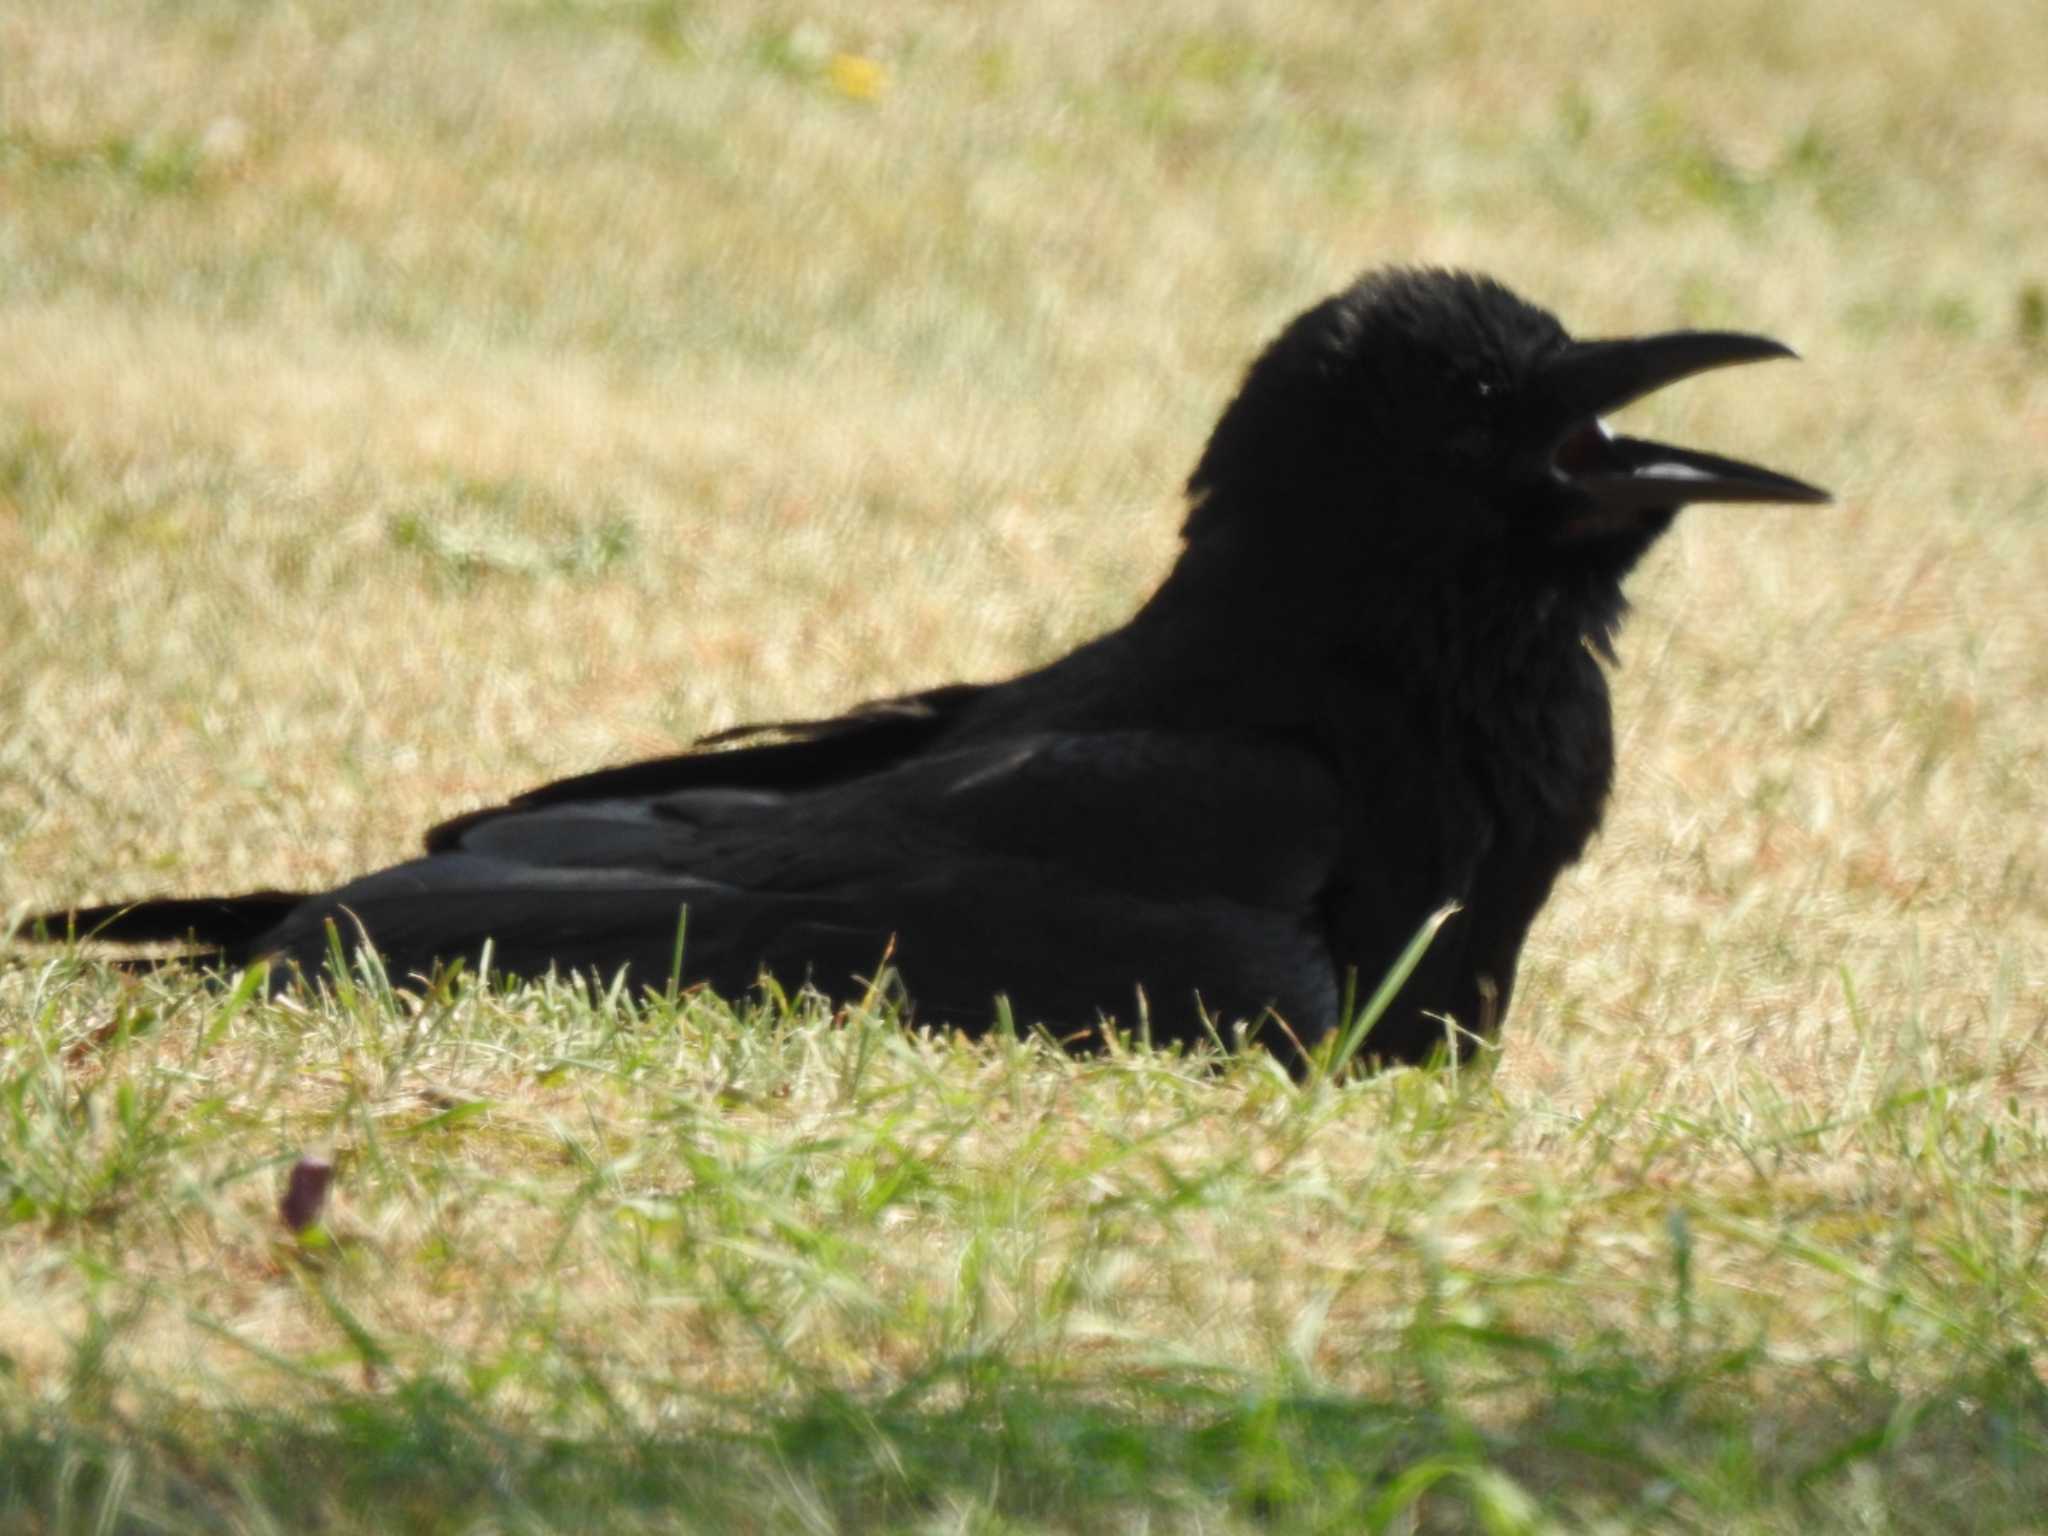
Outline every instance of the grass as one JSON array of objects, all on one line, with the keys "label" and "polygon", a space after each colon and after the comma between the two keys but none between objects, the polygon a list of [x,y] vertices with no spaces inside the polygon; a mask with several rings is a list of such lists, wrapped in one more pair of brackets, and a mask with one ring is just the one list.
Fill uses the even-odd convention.
[{"label": "grass", "polygon": [[[329,880],[405,852],[426,823],[549,776],[672,747],[707,729],[1030,664],[1123,617],[1173,557],[1179,482],[1247,357],[1279,322],[1369,262],[1429,259],[1490,269],[1588,333],[1721,324],[1785,336],[1809,361],[1698,381],[1640,408],[1641,424],[1832,485],[1834,509],[1702,509],[1644,566],[1615,684],[1623,769],[1606,831],[1538,924],[1502,1052],[1463,1072],[1296,1086],[1260,1057],[1188,1060],[1142,1046],[1074,1063],[1031,1036],[979,1045],[904,1035],[881,1002],[834,1017],[813,1001],[351,988],[289,1003],[23,951],[0,970],[0,1525],[31,1530],[2038,1530],[2048,1499],[2048,880],[2048,539],[2044,34],[2010,6],[1593,7],[1060,6],[472,3],[282,7],[21,0],[0,32],[0,905]],[[310,1154],[337,1166],[326,1218],[294,1236],[276,1213],[290,1167]]]},{"label": "grass", "polygon": [[[705,997],[644,1005],[557,988],[506,998],[464,987],[403,1007],[376,976],[311,1010],[148,981],[104,1018],[105,977],[64,959],[9,976],[9,1009],[41,1025],[9,1061],[4,1473],[0,1496],[59,1530],[113,1515],[135,1527],[531,1528],[1302,1529],[1463,1525],[1526,1531],[1598,1517],[1716,1529],[1809,1529],[1841,1518],[1927,1531],[2032,1519],[2043,1496],[2040,1235],[2028,1188],[2046,1150],[2042,1118],[1991,1081],[1955,1082],[1932,1051],[1880,1050],[1819,1118],[1751,1073],[1690,1104],[1642,1079],[1609,1082],[1591,1108],[1512,1087],[1507,1070],[1296,1086],[1261,1056],[1193,1063],[1136,1049],[1082,1064],[1029,1037],[980,1046],[908,1036],[885,1012],[757,1002],[742,1019]],[[294,1239],[274,1213],[285,1167],[305,1149],[333,1149],[339,1192],[325,1223]]]}]

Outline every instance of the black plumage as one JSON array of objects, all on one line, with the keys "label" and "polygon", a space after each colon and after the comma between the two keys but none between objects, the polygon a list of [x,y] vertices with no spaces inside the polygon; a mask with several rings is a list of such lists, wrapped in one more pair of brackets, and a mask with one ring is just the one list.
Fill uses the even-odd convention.
[{"label": "black plumage", "polygon": [[1407,1061],[1499,1028],[1529,923],[1599,824],[1613,777],[1613,729],[1602,663],[1625,608],[1620,581],[1688,502],[1826,500],[1816,488],[1746,463],[1609,434],[1599,415],[1689,373],[1790,354],[1759,336],[1697,332],[1575,343],[1553,317],[1485,278],[1439,271],[1374,272],[1295,319],[1253,364],[1193,472],[1182,557],[1130,622],[1042,668],[999,683],[943,687],[821,720],[729,731],[696,752],[556,782],[434,829],[424,856],[322,893],[147,901],[44,914],[46,929],[119,941],[188,940],[224,963],[272,956],[311,972],[327,962],[330,922],[348,944],[366,934],[398,976],[490,951],[503,972],[589,971],[667,983],[686,907],[683,979],[739,994],[763,973],[847,994],[890,953],[919,1020],[981,1028],[1001,995],[1017,1020],[1083,1031],[1105,1014],[1132,1021],[1142,992],[1154,1038],[1197,1039],[1203,1019],[1286,1021],[1263,1038],[1314,1043],[1336,1024],[1350,975],[1369,989],[1434,909],[1459,905],[1366,1045],[1370,1057]]}]

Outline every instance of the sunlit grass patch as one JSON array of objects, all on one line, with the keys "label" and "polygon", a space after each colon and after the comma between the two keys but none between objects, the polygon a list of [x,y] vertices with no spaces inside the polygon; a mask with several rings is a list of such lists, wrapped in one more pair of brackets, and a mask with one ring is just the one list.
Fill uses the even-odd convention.
[{"label": "sunlit grass patch", "polygon": [[[227,1509],[364,1528],[527,1509],[543,1521],[670,1521],[681,1499],[774,1527],[804,1506],[853,1523],[976,1510],[1006,1520],[1239,1519],[1296,1530],[1416,1509],[1533,1530],[1543,1510],[1807,1527],[1840,1497],[1879,1487],[1930,1510],[2023,1509],[2043,1492],[2039,1242],[2029,1191],[2046,1151],[2039,1111],[1926,1055],[1866,1055],[1823,1121],[1742,1064],[1685,1095],[1642,1079],[1569,1107],[1480,1068],[1346,1083],[1294,1082],[1263,1054],[1160,1056],[1128,1043],[1081,1061],[1031,1037],[972,1045],[910,1033],[888,1007],[835,1013],[816,999],[763,997],[737,1013],[701,993],[665,1000],[560,983],[509,995],[456,980],[408,1002],[372,971],[321,1003],[265,1001],[256,986],[120,979],[61,959],[8,977],[9,1009],[33,1024],[0,1056],[7,1290],[0,1296],[13,1498],[202,1525]],[[337,1169],[321,1225],[294,1237],[276,1211],[290,1165],[311,1148]]]}]

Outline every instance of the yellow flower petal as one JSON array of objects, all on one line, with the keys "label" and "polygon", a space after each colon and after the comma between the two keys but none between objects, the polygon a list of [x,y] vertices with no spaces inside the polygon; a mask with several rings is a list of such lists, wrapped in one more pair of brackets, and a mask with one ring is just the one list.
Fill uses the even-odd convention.
[{"label": "yellow flower petal", "polygon": [[865,101],[877,100],[887,89],[886,73],[877,61],[863,56],[845,53],[835,53],[827,68],[827,77],[835,88],[848,97]]}]

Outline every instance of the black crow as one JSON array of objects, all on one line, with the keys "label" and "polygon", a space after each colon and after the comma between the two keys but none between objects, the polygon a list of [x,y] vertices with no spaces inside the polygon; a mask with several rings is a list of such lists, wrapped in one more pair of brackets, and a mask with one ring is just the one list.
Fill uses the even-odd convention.
[{"label": "black crow", "polygon": [[1793,355],[1777,341],[1740,333],[1681,331],[1635,339],[1574,341],[1553,316],[1479,275],[1409,269],[1372,272],[1295,319],[1252,365],[1192,472],[1183,553],[1162,585],[1128,623],[1048,665],[996,684],[959,684],[865,705],[835,718],[729,730],[688,753],[558,781],[432,829],[423,856],[322,892],[139,901],[43,915],[44,931],[125,942],[182,940],[224,965],[270,957],[309,973],[366,937],[398,976],[489,953],[503,973],[618,973],[651,987],[679,979],[739,994],[764,974],[846,996],[890,954],[917,1020],[980,1029],[1005,997],[1014,1019],[1078,1031],[1145,1013],[1155,1039],[1201,1039],[1209,1021],[1265,1021],[1265,1040],[1316,1043],[1337,1025],[1349,982],[1369,990],[1438,907],[1458,906],[1364,1046],[1381,1063],[1414,1061],[1499,1029],[1529,923],[1601,821],[1614,766],[1606,661],[1625,609],[1621,580],[1687,503],[1826,501],[1816,487],[1740,461],[1610,433],[1602,415],[1701,370]]}]

